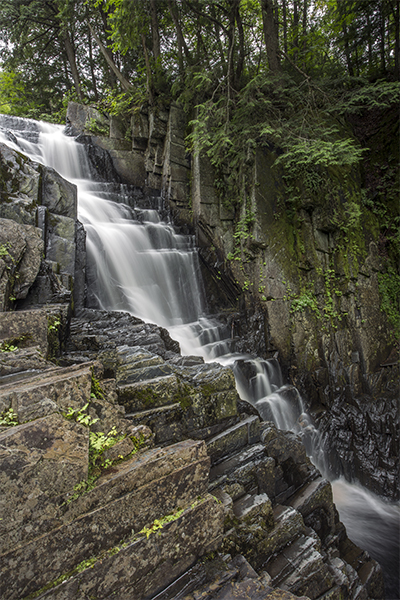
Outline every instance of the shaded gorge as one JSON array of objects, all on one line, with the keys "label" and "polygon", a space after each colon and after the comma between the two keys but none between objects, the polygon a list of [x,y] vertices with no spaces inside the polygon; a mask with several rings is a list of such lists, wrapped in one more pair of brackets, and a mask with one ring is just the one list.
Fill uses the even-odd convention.
[{"label": "shaded gorge", "polygon": [[301,436],[313,463],[331,480],[338,510],[351,538],[380,562],[385,572],[387,599],[398,598],[399,525],[399,507],[374,496],[365,489],[341,479],[337,480],[329,467],[319,435],[296,388],[284,382],[277,359],[264,360],[253,356],[236,353],[230,329],[208,313],[206,296],[201,278],[198,256],[193,236],[183,234],[174,226],[159,191],[151,188],[142,189],[112,181],[100,181],[102,172],[95,172],[84,145],[65,135],[62,127],[9,117],[0,117],[0,140],[34,160],[52,167],[78,188],[78,214],[86,232],[87,266],[87,307],[128,312],[145,321],[165,327],[173,338],[179,342],[182,354],[202,357],[206,362],[217,361],[233,367],[240,397],[254,406],[262,419],[274,422],[278,428],[293,431]]}]

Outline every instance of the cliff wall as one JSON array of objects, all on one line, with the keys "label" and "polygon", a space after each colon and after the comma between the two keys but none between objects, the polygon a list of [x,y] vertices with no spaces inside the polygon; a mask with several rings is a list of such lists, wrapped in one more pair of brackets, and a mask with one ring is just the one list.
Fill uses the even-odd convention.
[{"label": "cliff wall", "polygon": [[[396,110],[384,115],[367,115],[369,126],[361,119],[353,119],[352,127],[370,151],[361,168],[329,169],[321,173],[315,187],[302,179],[296,183],[302,192],[298,198],[288,197],[281,171],[273,166],[278,150],[256,149],[248,155],[248,167],[252,173],[251,189],[240,206],[234,208],[217,192],[215,174],[207,156],[185,152],[186,119],[183,110],[172,104],[169,110],[153,110],[145,106],[128,121],[97,114],[97,121],[110,136],[92,136],[86,140],[109,151],[116,171],[126,183],[159,189],[176,221],[195,232],[200,253],[209,307],[230,325],[237,349],[266,357],[278,356],[284,375],[298,387],[322,434],[333,473],[357,479],[372,490],[392,498],[399,498],[396,463],[399,444],[397,403],[398,391],[398,342],[394,325],[397,312],[395,295],[399,278],[395,254],[389,240],[392,224],[383,229],[363,190],[366,184],[377,187],[378,176],[385,168],[393,170],[398,152],[394,131],[398,126]],[[96,116],[78,105],[71,104],[68,113],[72,128],[89,133]],[[396,214],[396,206],[388,189],[388,211]]]},{"label": "cliff wall", "polygon": [[[12,599],[35,598],[79,599],[116,597],[120,598],[241,597],[289,600],[297,596],[305,599],[379,599],[384,597],[380,566],[349,540],[333,505],[331,488],[307,458],[302,442],[293,434],[278,431],[270,422],[261,422],[251,407],[238,399],[232,371],[215,363],[205,364],[197,357],[181,357],[178,346],[165,330],[124,313],[83,308],[85,252],[77,235],[76,206],[75,189],[52,172],[51,194],[43,197],[43,182],[50,173],[16,152],[0,148],[3,171],[1,264],[3,309],[0,313],[0,477],[2,489],[0,528],[1,597]],[[108,160],[100,151],[88,149],[94,163],[100,161],[102,173]],[[58,215],[60,196],[73,212]],[[26,192],[24,173],[39,184]],[[63,244],[72,252],[53,253],[53,248]],[[40,220],[50,205],[52,215]],[[166,171],[164,184],[174,181]],[[93,141],[85,136],[84,143],[90,147]],[[57,216],[66,218],[63,229]]]}]

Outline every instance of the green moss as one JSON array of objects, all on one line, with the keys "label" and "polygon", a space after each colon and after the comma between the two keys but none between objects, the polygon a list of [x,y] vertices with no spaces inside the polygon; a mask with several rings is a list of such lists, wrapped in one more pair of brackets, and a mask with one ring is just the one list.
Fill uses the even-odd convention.
[{"label": "green moss", "polygon": [[48,346],[48,359],[53,359],[60,356],[61,350],[61,338],[60,338],[62,323],[61,315],[49,315],[48,318],[47,336]]},{"label": "green moss", "polygon": [[88,133],[92,133],[97,136],[109,137],[109,126],[102,123],[98,121],[94,118],[92,118],[86,123],[85,128],[88,132]]},{"label": "green moss", "polygon": [[100,385],[99,381],[95,378],[92,368],[91,381],[91,397],[94,398],[100,399],[104,399],[104,392]]},{"label": "green moss", "polygon": [[381,300],[381,311],[385,313],[389,322],[393,326],[393,331],[392,335],[393,341],[398,341],[400,337],[400,277],[390,265],[387,272],[378,274],[379,289]]},{"label": "green moss", "polygon": [[139,401],[145,408],[150,408],[155,405],[159,404],[159,395],[151,389],[144,389],[140,390],[135,390],[135,401]]},{"label": "green moss", "polygon": [[192,407],[193,401],[190,395],[188,393],[184,395],[182,395],[180,396],[178,401],[179,401],[181,408],[185,411]]},{"label": "green moss", "polygon": [[19,424],[17,415],[16,414],[11,407],[7,410],[3,411],[0,415],[0,426],[11,427],[15,426]]},{"label": "green moss", "polygon": [[11,352],[16,350],[20,348],[23,348],[28,346],[32,339],[32,335],[27,333],[26,334],[22,334],[18,337],[10,338],[5,339],[0,342],[0,352]]}]

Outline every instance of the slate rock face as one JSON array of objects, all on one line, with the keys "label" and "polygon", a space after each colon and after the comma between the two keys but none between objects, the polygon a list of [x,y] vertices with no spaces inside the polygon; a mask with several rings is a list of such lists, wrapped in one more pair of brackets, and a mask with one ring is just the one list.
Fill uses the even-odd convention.
[{"label": "slate rock face", "polygon": [[[83,306],[85,284],[81,274],[85,272],[86,257],[85,238],[77,218],[77,191],[75,185],[67,181],[51,168],[40,165],[0,143],[0,311],[21,308],[52,302],[71,302],[73,288],[77,305]],[[73,281],[77,277],[77,285],[74,289]]]},{"label": "slate rock face", "polygon": [[21,348],[11,352],[2,352],[0,355],[0,377],[2,382],[7,382],[7,376],[10,381],[13,377],[22,372],[30,372],[30,374],[37,372],[42,372],[50,369],[54,369],[54,365],[45,360],[39,346],[33,346],[28,348]]},{"label": "slate rock face", "polygon": [[[0,433],[0,483],[2,491],[0,502],[0,554],[9,549],[9,543],[12,531],[35,520],[35,513],[40,513],[40,507],[51,502],[52,498],[66,492],[87,477],[88,461],[88,444],[89,438],[88,429],[73,421],[66,421],[60,414],[53,414],[46,417],[14,427]],[[44,520],[52,518],[54,511],[49,510]]]},{"label": "slate rock face", "polygon": [[0,219],[0,311],[10,310],[16,300],[25,299],[38,274],[43,255],[44,247],[41,230],[31,225],[22,224],[6,219]]},{"label": "slate rock face", "polygon": [[53,214],[76,219],[77,215],[77,190],[76,185],[67,181],[54,170],[50,167],[42,167],[42,189],[41,204],[47,207],[48,211]]},{"label": "slate rock face", "polygon": [[28,160],[21,154],[11,149],[1,142],[0,145],[0,217],[14,220],[20,224],[36,225],[36,208],[39,203],[40,191],[40,170],[38,165]]},{"label": "slate rock face", "polygon": [[13,382],[0,386],[0,405],[4,410],[13,409],[21,423],[57,412],[66,411],[70,408],[79,409],[84,405],[90,397],[91,390],[92,374],[90,366],[77,366],[66,369],[56,369],[22,380],[17,384]]}]

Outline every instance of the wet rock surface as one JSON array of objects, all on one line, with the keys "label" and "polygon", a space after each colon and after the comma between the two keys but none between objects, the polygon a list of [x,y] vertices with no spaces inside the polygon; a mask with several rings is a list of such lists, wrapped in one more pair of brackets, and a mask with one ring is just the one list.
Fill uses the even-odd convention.
[{"label": "wet rock surface", "polygon": [[[72,319],[67,352],[62,355],[62,366],[54,367],[29,349],[35,374],[19,371],[16,356],[3,363],[17,380],[0,385],[0,394],[7,406],[15,406],[15,414],[24,419],[25,396],[36,410],[27,423],[4,428],[0,433],[1,469],[4,493],[1,506],[7,518],[1,522],[2,597],[13,600],[27,597],[34,592],[42,598],[85,599],[89,597],[148,598],[238,598],[243,597],[288,600],[299,596],[313,600],[325,598],[383,598],[381,568],[349,540],[333,505],[330,485],[310,463],[300,439],[260,420],[244,402],[239,403],[232,371],[217,364],[180,364],[172,341],[155,326],[146,325],[129,315],[90,310]],[[93,460],[93,440],[114,428],[119,437],[112,447]],[[72,412],[89,416],[89,427],[65,417]],[[134,398],[136,412],[127,412],[124,403],[129,408]],[[162,403],[149,409],[148,398]],[[153,383],[165,380],[162,393]],[[149,344],[142,346],[147,331]],[[41,409],[50,412],[42,418]],[[130,343],[118,346],[121,339]]]},{"label": "wet rock surface", "polygon": [[[331,472],[337,475],[343,475],[349,480],[358,480],[363,485],[374,492],[395,500],[400,498],[398,465],[399,439],[399,424],[398,396],[392,392],[388,396],[375,398],[367,395],[357,399],[352,399],[350,403],[341,397],[334,402],[328,414],[322,418],[320,426],[324,447],[329,458],[329,465]],[[330,435],[333,428],[335,435]],[[395,373],[399,370],[394,367]]]},{"label": "wet rock surface", "polygon": [[[76,217],[76,195],[62,178],[9,150],[1,150],[1,218],[16,224],[42,243],[46,254],[38,266],[37,246],[22,243],[16,262],[2,251],[3,311],[0,317],[1,339],[8,342],[26,335],[30,343],[0,360],[0,413],[5,422],[0,429],[0,475],[6,492],[1,499],[1,597],[12,600],[30,597],[88,600],[92,598],[243,598],[333,600],[384,599],[380,566],[349,540],[333,505],[330,485],[308,460],[300,439],[260,420],[254,409],[239,400],[232,371],[217,364],[205,364],[196,357],[180,357],[179,346],[164,329],[126,314],[85,308],[85,239]],[[148,173],[148,198],[153,188],[165,189],[173,210],[186,217],[189,165],[183,151],[182,114],[176,107],[169,113],[152,114],[144,107],[134,125],[135,164],[139,161],[138,177]],[[239,349],[250,350],[254,331],[257,349],[285,357],[290,344],[287,303],[283,302],[282,273],[272,261],[269,293],[279,295],[277,303],[268,300],[268,320],[259,314],[232,313],[225,318]],[[333,344],[327,339],[318,351],[323,365],[312,380],[311,397],[316,406],[324,399],[321,389],[347,378],[355,396],[362,377],[360,357],[377,366],[385,352],[372,356],[367,338],[360,339],[359,349],[341,364],[350,343],[339,331]],[[350,458],[348,448],[363,452],[362,443],[374,444],[373,429],[392,452],[394,413],[382,424],[383,408],[372,419],[359,407],[369,425],[366,430],[356,411],[352,413],[352,436],[331,449],[338,461]],[[209,218],[216,233],[219,219],[232,223],[232,215],[216,208],[210,179],[208,200],[201,208],[204,239],[211,240]],[[316,355],[308,322],[298,318],[294,340],[299,357]],[[131,161],[120,140],[121,130],[115,125],[111,142],[122,175]],[[381,485],[385,467],[392,468],[379,448],[370,469],[377,469],[376,485]],[[393,380],[378,374],[368,380],[369,389],[378,391]],[[374,269],[372,248],[363,294],[371,283]],[[105,169],[104,152],[92,152],[92,163]],[[237,291],[233,282],[225,278],[225,297],[233,298]],[[335,413],[339,431],[346,431],[339,405]],[[22,268],[24,252],[34,247],[28,268]],[[368,302],[367,319],[378,316],[372,302]],[[169,155],[168,165],[161,165],[163,147]],[[21,274],[25,278],[15,287],[11,277]],[[17,301],[9,299],[11,288],[21,294]],[[326,367],[326,360],[337,366],[336,375]],[[72,290],[76,301],[74,318],[71,318]],[[390,475],[384,485],[393,491]],[[58,365],[46,360],[57,356]],[[40,190],[40,173],[46,186]],[[175,138],[174,126],[182,132]]]}]

